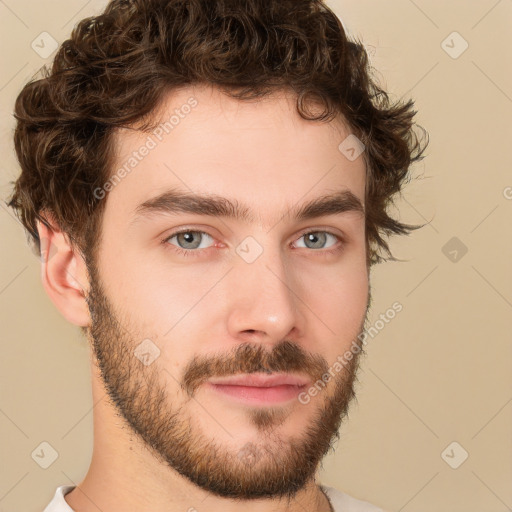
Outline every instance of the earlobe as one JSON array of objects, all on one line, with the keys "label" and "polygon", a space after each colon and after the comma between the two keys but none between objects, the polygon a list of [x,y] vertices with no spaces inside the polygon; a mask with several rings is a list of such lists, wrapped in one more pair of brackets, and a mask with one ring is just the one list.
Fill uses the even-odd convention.
[{"label": "earlobe", "polygon": [[57,308],[68,321],[76,325],[85,327],[90,325],[90,319],[89,310],[85,298],[88,291],[88,277],[85,263],[80,253],[70,244],[68,236],[57,228],[55,222],[50,222],[52,230],[43,223],[38,221],[37,226],[40,239],[41,251],[41,275],[42,283],[48,295]]}]

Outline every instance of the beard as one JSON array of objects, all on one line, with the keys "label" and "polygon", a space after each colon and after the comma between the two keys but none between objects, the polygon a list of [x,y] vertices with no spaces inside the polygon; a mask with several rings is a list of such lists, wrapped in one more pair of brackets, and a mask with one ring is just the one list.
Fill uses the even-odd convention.
[{"label": "beard", "polygon": [[[338,432],[342,419],[347,415],[349,404],[355,395],[354,386],[363,345],[354,340],[360,349],[328,383],[309,404],[295,404],[278,407],[244,407],[244,413],[258,432],[257,438],[246,443],[235,435],[236,425],[220,425],[231,437],[229,443],[220,443],[196,422],[187,407],[194,399],[204,412],[220,424],[196,398],[197,391],[209,378],[243,373],[264,372],[298,372],[310,376],[315,384],[329,368],[327,361],[321,356],[307,353],[297,344],[286,340],[274,345],[271,351],[265,350],[261,344],[241,344],[224,356],[195,356],[187,365],[179,382],[180,404],[175,404],[163,379],[168,371],[162,366],[158,367],[158,359],[148,366],[143,365],[134,354],[134,350],[144,337],[135,337],[120,320],[102,287],[96,266],[89,264],[90,288],[87,301],[92,321],[87,333],[92,347],[94,362],[99,368],[104,387],[124,427],[137,436],[159,462],[174,470],[202,489],[221,497],[242,500],[285,497],[290,500],[308,483],[313,480],[320,462],[339,438]],[[310,420],[299,436],[286,435],[277,428],[287,421],[289,414],[297,414],[296,407],[315,408]],[[367,318],[366,314],[359,334]]]}]

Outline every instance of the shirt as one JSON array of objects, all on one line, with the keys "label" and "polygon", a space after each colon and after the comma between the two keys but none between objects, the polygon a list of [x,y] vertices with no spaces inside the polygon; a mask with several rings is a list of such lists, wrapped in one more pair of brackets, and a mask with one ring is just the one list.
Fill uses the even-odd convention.
[{"label": "shirt", "polygon": [[[380,508],[373,505],[366,501],[362,501],[334,488],[320,484],[321,488],[324,490],[330,501],[335,512],[386,512]],[[75,485],[64,485],[57,488],[54,496],[52,500],[44,510],[43,512],[75,512],[67,503],[63,497],[74,489]]]}]

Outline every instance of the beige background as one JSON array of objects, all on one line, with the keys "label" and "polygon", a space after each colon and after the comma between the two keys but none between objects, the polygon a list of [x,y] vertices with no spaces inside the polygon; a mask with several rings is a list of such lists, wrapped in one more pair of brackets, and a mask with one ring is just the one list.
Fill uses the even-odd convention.
[{"label": "beige background", "polygon": [[[358,385],[358,400],[352,404],[349,422],[343,425],[336,451],[325,459],[320,481],[395,512],[500,512],[512,509],[512,349],[510,326],[512,307],[512,187],[511,158],[512,73],[510,68],[512,1],[340,0],[329,1],[350,33],[364,39],[383,82],[395,96],[413,95],[419,112],[418,122],[429,131],[431,141],[425,160],[414,169],[425,178],[410,184],[398,205],[402,221],[416,223],[432,219],[431,224],[407,238],[392,241],[395,255],[408,261],[381,265],[372,272],[373,307],[370,318],[372,324],[397,300],[404,309],[369,342]],[[78,329],[66,323],[41,288],[39,261],[28,249],[22,227],[2,201],[0,208],[1,245],[0,308],[2,327],[0,418],[1,455],[0,512],[42,511],[58,485],[80,482],[88,467],[92,445],[92,407],[86,344]],[[42,59],[30,46],[43,30],[61,43],[78,20],[99,10],[105,1],[66,0],[28,1],[0,0],[1,38],[0,115],[1,137],[1,198],[5,200],[18,170],[11,143],[12,105],[21,86],[50,58]],[[59,453],[57,460],[45,471],[30,456],[44,440]],[[443,50],[442,42],[455,30],[470,46],[456,59]],[[454,263],[442,248],[454,237],[469,250]],[[447,461],[458,462],[465,449],[470,456],[455,470],[440,456],[454,440],[461,446],[449,451]],[[460,36],[450,36],[447,41],[452,53],[462,49]]]}]

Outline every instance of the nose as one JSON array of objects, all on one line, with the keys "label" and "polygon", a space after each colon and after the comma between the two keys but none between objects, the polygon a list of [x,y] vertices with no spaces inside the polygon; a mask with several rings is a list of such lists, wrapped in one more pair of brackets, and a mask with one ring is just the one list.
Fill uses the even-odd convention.
[{"label": "nose", "polygon": [[286,339],[296,339],[303,331],[304,319],[301,307],[300,291],[297,287],[292,270],[286,267],[286,263],[280,254],[279,248],[273,251],[266,249],[255,262],[248,263],[242,259],[236,261],[234,270],[230,274],[228,297],[228,316],[227,321],[230,337],[241,342],[256,342],[272,346]]}]

